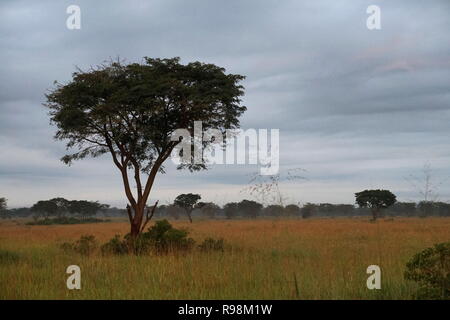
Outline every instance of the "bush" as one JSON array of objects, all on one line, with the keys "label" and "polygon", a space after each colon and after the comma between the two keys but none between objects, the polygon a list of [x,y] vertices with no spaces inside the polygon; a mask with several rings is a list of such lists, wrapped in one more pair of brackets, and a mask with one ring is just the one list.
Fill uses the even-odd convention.
[{"label": "bush", "polygon": [[83,255],[91,255],[98,248],[98,244],[94,236],[92,235],[87,235],[83,236],[78,240],[73,243],[64,243],[60,246],[65,252],[73,251]]},{"label": "bush", "polygon": [[193,239],[188,237],[188,231],[174,228],[166,219],[158,221],[146,232],[141,233],[136,239],[132,239],[128,233],[122,241],[118,235],[117,235],[101,248],[103,254],[123,254],[131,252],[138,255],[145,254],[152,252],[159,254],[178,251],[185,251],[191,249],[195,242]]},{"label": "bush", "polygon": [[433,247],[424,250],[413,257],[406,265],[407,269],[404,275],[407,280],[412,280],[418,282],[419,288],[415,298],[422,299],[450,299],[450,242],[443,243],[437,244]]},{"label": "bush", "polygon": [[108,242],[101,246],[101,250],[102,254],[106,255],[107,254],[115,254],[117,255],[126,254],[129,252],[129,248],[128,244],[124,241],[121,241],[119,235],[115,235],[115,237],[113,238]]},{"label": "bush", "polygon": [[142,239],[143,237],[145,243],[147,243],[156,250],[157,253],[160,253],[172,251],[187,250],[191,248],[194,244],[194,240],[188,237],[188,231],[179,229],[175,229],[166,219],[158,221],[145,233],[142,234]]},{"label": "bush", "polygon": [[218,239],[216,240],[212,238],[206,238],[198,247],[199,249],[204,252],[213,251],[222,251],[223,253],[225,247],[223,239]]}]

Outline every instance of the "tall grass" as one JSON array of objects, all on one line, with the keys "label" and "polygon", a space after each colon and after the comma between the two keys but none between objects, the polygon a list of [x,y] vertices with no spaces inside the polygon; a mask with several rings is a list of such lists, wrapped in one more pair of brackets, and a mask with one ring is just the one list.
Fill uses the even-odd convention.
[{"label": "tall grass", "polygon": [[[416,285],[403,279],[405,264],[413,254],[438,242],[448,241],[450,237],[450,219],[441,218],[419,219],[409,218],[371,223],[363,219],[343,219],[278,220],[198,221],[191,224],[184,222],[174,222],[175,227],[184,227],[190,229],[192,237],[199,242],[208,237],[223,238],[232,248],[223,252],[208,252],[194,251],[188,254],[155,256],[102,256],[98,254],[88,257],[62,251],[59,247],[60,242],[77,240],[81,235],[91,234],[104,243],[118,233],[123,234],[128,231],[127,223],[120,222],[59,226],[29,226],[0,222],[0,252],[9,252],[3,256],[15,258],[0,259],[0,299],[410,299],[416,289]],[[368,290],[366,286],[366,268],[377,263],[382,269],[382,290]],[[73,264],[81,267],[81,290],[67,290],[66,285],[66,267]]]}]

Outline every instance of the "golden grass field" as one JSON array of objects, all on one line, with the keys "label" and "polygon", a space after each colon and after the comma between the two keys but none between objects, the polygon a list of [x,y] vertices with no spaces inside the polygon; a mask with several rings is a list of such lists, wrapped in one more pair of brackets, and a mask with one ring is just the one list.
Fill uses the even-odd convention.
[{"label": "golden grass field", "polygon": [[[17,252],[20,258],[15,262],[0,261],[0,299],[411,299],[417,285],[403,279],[405,264],[415,253],[436,243],[450,240],[450,218],[399,218],[370,223],[367,218],[337,218],[332,219],[232,220],[209,220],[195,221],[192,225],[185,221],[173,222],[174,226],[188,228],[193,238],[199,242],[208,237],[223,238],[232,248],[224,252],[203,253],[198,251],[180,255],[152,256],[102,256],[98,254],[88,257],[62,251],[59,246],[62,242],[77,240],[81,235],[92,234],[103,243],[116,235],[128,233],[128,223],[120,222],[57,226],[25,226],[22,221],[0,221],[0,249]],[[379,265],[382,271],[382,290],[370,290],[366,288],[367,267],[374,264]],[[81,267],[81,290],[67,290],[66,285],[66,267],[74,264]]]}]

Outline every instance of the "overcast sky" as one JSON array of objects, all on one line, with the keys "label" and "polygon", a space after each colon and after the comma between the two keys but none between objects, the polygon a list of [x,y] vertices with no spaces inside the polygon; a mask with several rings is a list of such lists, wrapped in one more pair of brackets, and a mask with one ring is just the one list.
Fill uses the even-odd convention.
[{"label": "overcast sky", "polygon": [[[432,165],[434,182],[439,183],[439,200],[450,200],[450,16],[450,1],[398,1],[226,0],[94,1],[38,1],[2,0],[0,4],[0,197],[7,197],[10,207],[28,206],[39,200],[60,196],[70,199],[97,200],[121,207],[126,204],[119,174],[108,155],[96,159],[80,161],[69,167],[58,160],[65,154],[64,143],[52,140],[56,128],[50,126],[46,110],[42,105],[45,93],[53,87],[53,81],[68,82],[76,66],[85,68],[119,56],[130,62],[139,61],[144,57],[181,57],[183,63],[199,60],[225,67],[228,72],[246,75],[244,104],[249,108],[241,121],[243,129],[254,128],[280,129],[280,163],[282,176],[291,168],[302,168],[306,180],[283,182],[281,187],[288,203],[322,202],[354,203],[354,192],[367,188],[387,188],[397,194],[399,200],[420,200],[419,194],[404,178],[411,174],[420,175],[421,168],[427,161]],[[166,203],[180,193],[192,192],[201,194],[203,199],[220,203],[252,197],[241,192],[257,167],[253,165],[216,165],[210,171],[194,174],[177,171],[170,165],[167,174],[158,176],[151,198]],[[70,30],[66,28],[67,8],[71,3],[81,7],[81,30]],[[367,7],[373,3],[381,8],[381,30],[367,30]]]}]

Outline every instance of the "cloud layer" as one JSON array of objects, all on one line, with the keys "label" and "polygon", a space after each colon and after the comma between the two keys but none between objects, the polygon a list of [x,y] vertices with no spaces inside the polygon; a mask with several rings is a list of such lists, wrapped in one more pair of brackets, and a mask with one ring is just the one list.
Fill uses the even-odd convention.
[{"label": "cloud layer", "polygon": [[[143,57],[181,57],[183,62],[198,60],[224,66],[228,72],[245,75],[246,95],[244,101],[249,110],[242,119],[243,128],[279,128],[282,173],[291,168],[304,168],[307,180],[284,183],[282,188],[289,202],[353,202],[353,193],[364,188],[378,187],[389,188],[403,200],[418,200],[418,194],[403,178],[411,174],[418,174],[425,161],[431,162],[436,182],[450,176],[449,124],[450,120],[450,3],[444,0],[427,3],[419,1],[380,1],[382,30],[371,31],[366,28],[366,9],[372,2],[247,0],[215,1],[205,0],[183,1],[10,1],[0,2],[0,112],[0,195],[8,198],[10,207],[29,205],[40,199],[60,196],[98,200],[120,206],[125,205],[120,179],[108,156],[65,166],[58,160],[65,152],[64,144],[51,139],[54,133],[42,104],[54,80],[68,82],[76,66],[85,68],[119,56],[129,61],[138,61]],[[176,172],[170,164],[168,174],[159,177],[151,198],[170,202],[178,193],[189,192],[201,193],[204,199],[221,203],[242,198],[241,191],[257,168],[253,166],[216,166],[208,172],[198,173]],[[66,7],[75,3],[81,7],[81,30],[67,30]],[[450,188],[445,183],[440,186],[440,200],[450,199]]]}]

